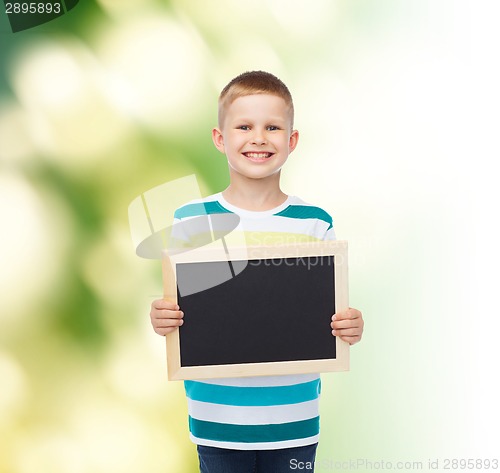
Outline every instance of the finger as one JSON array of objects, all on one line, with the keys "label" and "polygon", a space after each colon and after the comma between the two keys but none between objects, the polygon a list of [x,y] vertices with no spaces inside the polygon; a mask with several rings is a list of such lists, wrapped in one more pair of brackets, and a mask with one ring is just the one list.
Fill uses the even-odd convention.
[{"label": "finger", "polygon": [[183,319],[156,319],[153,324],[155,328],[160,328],[177,327],[183,325],[184,321]]},{"label": "finger", "polygon": [[165,336],[170,333],[177,329],[177,327],[171,327],[169,328],[156,328],[154,329],[156,333],[160,335]]},{"label": "finger", "polygon": [[356,309],[350,308],[348,308],[333,315],[332,317],[332,321],[337,320],[356,319],[361,317],[362,315],[360,311]]},{"label": "finger", "polygon": [[360,336],[361,334],[360,330],[357,328],[349,328],[351,329],[334,330],[336,329],[332,330],[332,335],[337,336],[341,338],[347,336]]},{"label": "finger", "polygon": [[344,320],[337,320],[333,322],[330,324],[333,329],[341,329],[358,327],[362,327],[363,325],[361,319],[348,319]]},{"label": "finger", "polygon": [[158,320],[163,319],[167,320],[170,319],[181,319],[185,316],[184,315],[183,311],[163,310],[165,309],[159,310],[154,310],[154,308],[151,312],[151,318],[154,319]]},{"label": "finger", "polygon": [[178,304],[174,301],[162,299],[157,299],[159,300],[155,300],[151,303],[152,308],[162,310],[160,309],[174,310],[178,310],[180,309]]}]

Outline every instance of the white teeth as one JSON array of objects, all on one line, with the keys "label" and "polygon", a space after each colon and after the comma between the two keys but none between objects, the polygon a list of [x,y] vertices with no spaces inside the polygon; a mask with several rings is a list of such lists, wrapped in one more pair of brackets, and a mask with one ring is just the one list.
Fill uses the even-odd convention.
[{"label": "white teeth", "polygon": [[245,153],[246,156],[250,158],[257,159],[263,159],[267,158],[271,156],[271,153]]}]

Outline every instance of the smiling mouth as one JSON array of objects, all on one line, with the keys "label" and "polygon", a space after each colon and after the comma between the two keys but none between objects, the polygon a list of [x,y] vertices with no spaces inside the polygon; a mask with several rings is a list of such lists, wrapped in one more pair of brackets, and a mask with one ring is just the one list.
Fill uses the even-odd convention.
[{"label": "smiling mouth", "polygon": [[258,160],[264,160],[270,158],[273,154],[274,153],[266,152],[247,152],[242,154],[248,158]]}]

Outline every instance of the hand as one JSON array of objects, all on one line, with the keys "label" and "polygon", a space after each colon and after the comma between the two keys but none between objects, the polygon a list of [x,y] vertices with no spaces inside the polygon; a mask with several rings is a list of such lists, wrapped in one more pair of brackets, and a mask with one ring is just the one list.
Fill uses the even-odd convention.
[{"label": "hand", "polygon": [[362,337],[364,322],[361,312],[356,309],[350,308],[333,315],[331,324],[332,330],[332,335],[337,336],[342,340],[352,345],[360,341]]},{"label": "hand", "polygon": [[162,299],[159,299],[152,302],[150,314],[151,322],[155,332],[160,335],[166,336],[165,335],[173,331],[183,324],[183,319],[184,314],[176,303]]}]

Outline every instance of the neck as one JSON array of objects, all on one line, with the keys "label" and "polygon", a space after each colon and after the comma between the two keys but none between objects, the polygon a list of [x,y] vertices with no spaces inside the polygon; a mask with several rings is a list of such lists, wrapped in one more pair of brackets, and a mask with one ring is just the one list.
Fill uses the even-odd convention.
[{"label": "neck", "polygon": [[279,185],[279,178],[274,185],[270,186],[266,179],[247,179],[251,182],[239,182],[236,186],[232,179],[230,184],[222,193],[223,197],[231,204],[246,210],[257,211],[264,211],[272,209],[282,204],[287,199],[287,195],[283,193]]}]

